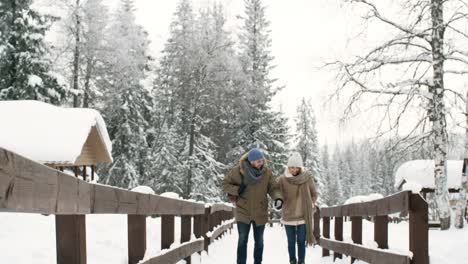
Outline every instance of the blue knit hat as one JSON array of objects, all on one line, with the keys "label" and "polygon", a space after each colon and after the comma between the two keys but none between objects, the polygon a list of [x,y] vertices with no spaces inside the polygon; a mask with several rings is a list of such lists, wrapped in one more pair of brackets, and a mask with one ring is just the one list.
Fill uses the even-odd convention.
[{"label": "blue knit hat", "polygon": [[251,162],[257,160],[259,160],[264,159],[264,155],[262,151],[261,150],[257,148],[254,148],[250,150],[248,154],[248,161]]}]

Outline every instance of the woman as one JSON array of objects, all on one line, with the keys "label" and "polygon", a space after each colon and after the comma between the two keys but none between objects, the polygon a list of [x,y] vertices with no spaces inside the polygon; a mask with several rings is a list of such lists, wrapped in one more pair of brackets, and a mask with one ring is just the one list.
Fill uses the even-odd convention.
[{"label": "woman", "polygon": [[[304,264],[305,260],[305,253],[306,245],[312,245],[316,242],[313,233],[313,215],[315,211],[315,203],[317,199],[317,194],[314,179],[311,173],[303,168],[303,162],[299,153],[293,152],[288,161],[288,167],[283,176],[279,177],[278,181],[279,187],[283,194],[284,198],[284,203],[282,207],[282,217],[281,222],[285,227],[287,236],[289,257],[291,264]],[[298,250],[298,259],[296,259],[296,243]]]}]

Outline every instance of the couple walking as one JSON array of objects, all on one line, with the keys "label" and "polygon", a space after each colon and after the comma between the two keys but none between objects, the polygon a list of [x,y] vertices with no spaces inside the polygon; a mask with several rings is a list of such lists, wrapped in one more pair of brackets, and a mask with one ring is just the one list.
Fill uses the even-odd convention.
[{"label": "couple walking", "polygon": [[[286,171],[277,180],[273,177],[271,169],[267,166],[263,152],[259,149],[255,148],[240,158],[239,164],[231,169],[224,179],[223,187],[231,202],[236,204],[235,215],[239,237],[237,249],[237,264],[245,264],[247,257],[247,247],[250,230],[252,228],[255,242],[254,253],[254,264],[261,264],[263,256],[263,237],[265,225],[268,221],[268,202],[267,193],[274,201],[274,208],[283,210],[281,222],[285,225],[290,264],[303,264],[305,260],[305,253],[306,245],[311,245],[316,242],[313,233],[313,217],[317,195],[313,175],[304,168],[302,159],[299,153],[295,152],[289,157]],[[296,259],[296,245],[298,254]]]}]

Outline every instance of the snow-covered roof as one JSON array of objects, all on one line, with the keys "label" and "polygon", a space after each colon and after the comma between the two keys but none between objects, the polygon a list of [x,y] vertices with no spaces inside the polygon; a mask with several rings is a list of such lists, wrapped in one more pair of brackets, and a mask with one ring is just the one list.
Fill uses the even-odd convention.
[{"label": "snow-covered roof", "polygon": [[[421,188],[435,188],[434,173],[435,162],[432,160],[414,160],[403,163],[397,170],[395,176],[395,184],[398,189],[404,182],[409,183],[411,186],[415,184]],[[459,189],[461,184],[462,168],[463,164],[463,160],[447,160],[446,164],[447,170],[447,182],[448,188]]]},{"label": "snow-covered roof", "polygon": [[89,143],[91,150],[88,149],[98,162],[112,162],[112,158],[111,154],[112,148],[111,142],[103,119],[98,111],[92,109],[78,108],[64,108],[37,101],[0,101],[0,119],[2,123],[0,131],[0,147],[4,148],[39,162],[49,164],[74,164],[85,151],[84,146]]}]

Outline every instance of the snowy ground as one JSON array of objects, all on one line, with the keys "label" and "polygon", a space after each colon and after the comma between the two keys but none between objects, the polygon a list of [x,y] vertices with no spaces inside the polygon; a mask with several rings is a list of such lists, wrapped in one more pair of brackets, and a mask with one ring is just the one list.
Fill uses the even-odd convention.
[{"label": "snowy ground", "polygon": [[[50,264],[56,262],[54,217],[31,214],[0,213],[0,246],[1,250],[0,263],[31,264]],[[92,264],[113,263],[122,264],[127,263],[127,230],[126,216],[106,215],[87,216],[87,229],[88,263]],[[430,248],[431,264],[468,264],[468,260],[464,255],[468,245],[468,227],[461,231],[454,229],[443,232],[436,230],[430,230]],[[194,255],[192,263],[196,264],[235,263],[237,234],[235,226],[231,233],[220,239],[210,246],[210,254]],[[268,226],[265,231],[265,242],[264,263],[272,264],[277,263],[288,263],[288,258],[285,233],[281,226],[276,225],[272,228]],[[404,253],[408,251],[408,223],[402,223],[397,225],[390,225],[389,244],[392,250]],[[157,255],[160,248],[160,223],[159,219],[148,218],[148,230],[147,235],[148,247],[147,258]],[[325,264],[332,263],[330,258],[321,259],[321,247],[307,249],[306,263],[318,263]],[[364,226],[365,233],[363,237],[364,245],[373,246],[373,227],[372,223],[365,221]],[[350,222],[345,224],[344,240],[350,240]],[[249,245],[249,263],[252,263],[253,249],[253,237]],[[349,260],[345,259],[334,263],[349,263]],[[176,241],[181,237],[176,229]],[[176,227],[180,225],[180,220],[176,218]]]}]

